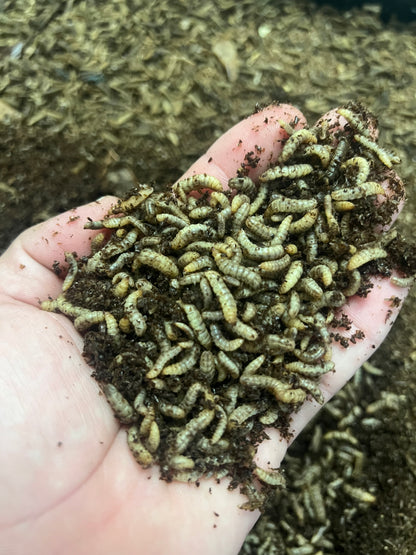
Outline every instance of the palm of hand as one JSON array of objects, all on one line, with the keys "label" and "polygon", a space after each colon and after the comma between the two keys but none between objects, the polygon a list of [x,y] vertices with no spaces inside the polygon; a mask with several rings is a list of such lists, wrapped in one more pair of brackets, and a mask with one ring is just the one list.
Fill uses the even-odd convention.
[{"label": "palm of hand", "polygon": [[[0,269],[0,317],[2,396],[3,447],[0,453],[0,531],[1,543],[10,547],[9,553],[131,553],[188,553],[204,546],[204,553],[236,553],[258,514],[241,511],[237,506],[246,500],[236,491],[228,493],[226,483],[216,484],[204,480],[199,489],[192,485],[161,482],[155,469],[144,471],[135,463],[128,450],[124,436],[96,384],[90,377],[91,371],[82,356],[82,341],[69,320],[63,316],[39,311],[38,300],[59,294],[62,282],[50,269],[54,260],[62,261],[65,250],[88,254],[90,233],[81,231],[87,216],[98,220],[111,204],[111,198],[63,215],[24,233],[2,258]],[[382,323],[389,307],[385,302],[392,287],[388,282],[381,282],[362,308],[363,300],[350,302],[349,313],[366,334],[366,340],[348,353],[333,350],[338,373],[326,377],[323,386],[327,398],[337,390],[386,335],[389,328]],[[272,441],[260,449],[259,459],[277,467],[287,446],[281,439],[272,446]],[[229,158],[215,168],[224,182],[233,174],[244,153]],[[309,403],[293,419],[296,434],[317,410],[316,404]],[[206,163],[207,156],[196,163],[193,169],[199,173]],[[232,144],[233,137],[228,136],[228,145]]]}]

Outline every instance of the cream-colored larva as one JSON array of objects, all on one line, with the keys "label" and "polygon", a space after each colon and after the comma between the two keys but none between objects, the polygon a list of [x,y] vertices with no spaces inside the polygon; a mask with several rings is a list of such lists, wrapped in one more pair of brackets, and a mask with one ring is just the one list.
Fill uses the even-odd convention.
[{"label": "cream-colored larva", "polygon": [[273,199],[267,208],[265,212],[265,217],[268,218],[272,215],[279,212],[283,212],[300,213],[306,212],[316,208],[317,204],[317,199],[295,199],[283,196],[284,195],[274,195]]},{"label": "cream-colored larva", "polygon": [[[169,465],[172,469],[177,470],[183,471],[186,470],[191,470],[195,467],[195,462],[189,457],[182,455],[172,455],[169,459]],[[177,479],[176,477],[175,475],[175,479]]]},{"label": "cream-colored larva", "polygon": [[199,364],[199,371],[201,376],[207,383],[211,383],[214,378],[216,370],[215,365],[215,357],[211,351],[203,351],[201,354]]},{"label": "cream-colored larva", "polygon": [[294,132],[288,139],[285,144],[279,157],[279,163],[283,163],[287,161],[295,152],[301,144],[305,143],[310,145],[317,143],[317,138],[313,132],[307,129],[303,128]]},{"label": "cream-colored larva", "polygon": [[129,294],[124,303],[124,311],[126,316],[133,326],[135,331],[136,335],[140,337],[146,332],[147,328],[146,318],[140,312],[137,307],[137,303],[139,299],[143,296],[143,292],[139,289]]},{"label": "cream-colored larva", "polygon": [[209,256],[206,255],[204,256],[199,255],[196,259],[186,265],[183,269],[183,273],[186,274],[196,272],[201,270],[205,268],[212,268],[214,264],[213,259]]},{"label": "cream-colored larva", "polygon": [[185,303],[181,301],[177,301],[179,305],[185,313],[191,327],[195,333],[196,338],[201,345],[208,350],[211,348],[212,342],[211,337],[204,321],[199,310],[194,304],[190,303]]},{"label": "cream-colored larva", "polygon": [[304,155],[309,156],[316,156],[320,161],[323,168],[327,168],[331,159],[332,152],[331,148],[327,145],[322,145],[317,144],[313,145],[307,146],[304,149]]},{"label": "cream-colored larva", "polygon": [[178,231],[175,237],[171,242],[171,249],[178,250],[186,246],[190,243],[196,240],[204,237],[207,238],[211,237],[212,233],[211,228],[205,224],[191,224],[186,227]]},{"label": "cream-colored larva", "polygon": [[162,414],[170,418],[182,420],[186,416],[185,412],[183,408],[173,404],[164,402],[162,399],[159,403],[159,409]]},{"label": "cream-colored larva", "polygon": [[253,234],[257,236],[260,240],[268,241],[274,238],[276,234],[277,230],[275,227],[269,226],[264,223],[264,218],[260,215],[255,216],[250,216],[245,220],[245,224],[248,230]]},{"label": "cream-colored larva", "polygon": [[360,267],[370,261],[379,259],[387,257],[387,252],[383,249],[379,247],[372,247],[359,251],[350,258],[347,265],[347,270],[351,271],[356,269]]},{"label": "cream-colored larva", "polygon": [[156,361],[153,366],[146,374],[146,379],[153,379],[159,376],[166,364],[171,360],[181,353],[183,349],[181,346],[177,345],[164,352],[160,353]]},{"label": "cream-colored larva", "polygon": [[133,455],[137,461],[140,465],[146,468],[150,466],[154,461],[152,454],[146,448],[142,442],[139,436],[139,429],[135,426],[131,426],[128,431],[127,436],[128,445]]},{"label": "cream-colored larva", "polygon": [[160,430],[157,423],[154,419],[150,425],[146,439],[145,444],[150,453],[155,453],[160,445]]},{"label": "cream-colored larva", "polygon": [[221,405],[217,405],[216,410],[216,416],[219,420],[211,438],[211,444],[216,445],[220,440],[224,434],[226,430],[228,422],[228,418],[227,414],[224,409]]},{"label": "cream-colored larva", "polygon": [[232,226],[232,235],[236,236],[235,235],[241,228],[243,224],[250,212],[250,202],[244,202],[236,211],[234,214]]},{"label": "cream-colored larva", "polygon": [[193,209],[189,211],[189,218],[197,220],[202,219],[204,219],[210,216],[213,212],[213,208],[209,206],[199,206],[201,207],[196,207]]},{"label": "cream-colored larva", "polygon": [[167,366],[166,365],[162,371],[162,375],[167,376],[177,376],[182,375],[189,371],[194,366],[198,359],[200,350],[198,346],[194,344],[179,362]]},{"label": "cream-colored larva", "polygon": [[306,393],[302,389],[294,388],[288,384],[270,376],[259,375],[240,376],[240,383],[247,387],[266,389],[272,393],[277,400],[284,403],[293,404],[300,403],[304,401],[306,397]]},{"label": "cream-colored larva", "polygon": [[370,172],[370,166],[369,161],[361,156],[354,156],[344,162],[341,166],[341,170],[348,170],[351,166],[356,170],[355,177],[355,185],[360,185],[364,183],[367,179]]},{"label": "cream-colored larva", "polygon": [[333,279],[333,275],[330,269],[327,265],[323,264],[318,264],[312,268],[309,272],[310,277],[321,282],[326,288],[331,284]]},{"label": "cream-colored larva", "polygon": [[358,199],[373,195],[385,195],[385,190],[379,183],[375,182],[368,182],[352,187],[347,187],[335,190],[331,194],[331,198],[336,201],[349,201]]},{"label": "cream-colored larva", "polygon": [[352,270],[349,276],[349,283],[347,287],[342,291],[346,298],[347,297],[352,296],[356,294],[359,290],[361,285],[361,275],[359,271],[360,270]]},{"label": "cream-colored larva", "polygon": [[326,178],[328,181],[333,179],[338,171],[340,164],[347,154],[349,147],[348,141],[345,137],[341,137],[336,147],[331,160],[329,164],[325,173]]},{"label": "cream-colored larva", "polygon": [[350,484],[344,483],[343,485],[343,489],[345,493],[354,499],[360,502],[367,504],[372,504],[377,501],[377,497],[371,493],[361,488],[352,486]]},{"label": "cream-colored larva", "polygon": [[161,213],[163,214],[157,214],[156,216],[156,220],[161,223],[169,225],[181,229],[187,226],[189,224],[185,220],[173,214],[165,213]]},{"label": "cream-colored larva", "polygon": [[316,208],[309,211],[303,216],[297,220],[292,222],[290,225],[289,232],[295,234],[301,233],[306,231],[313,227],[317,219],[319,212],[320,211]]},{"label": "cream-colored larva", "polygon": [[249,258],[253,260],[258,260],[262,261],[271,260],[275,260],[283,256],[284,252],[283,246],[279,244],[271,246],[261,246],[257,245],[250,240],[244,230],[241,228],[236,237],[237,241],[241,246],[245,255]]},{"label": "cream-colored larva", "polygon": [[190,192],[195,191],[199,191],[202,189],[209,189],[215,191],[221,192],[224,188],[218,178],[205,174],[198,174],[193,176],[183,179],[173,185],[172,189],[175,194],[177,194],[184,203],[186,202],[187,196]]},{"label": "cream-colored larva", "polygon": [[219,366],[223,368],[226,372],[233,379],[238,379],[241,369],[239,364],[223,351],[219,351],[217,355],[217,359]]},{"label": "cream-colored larva", "polygon": [[186,425],[177,433],[175,440],[175,449],[178,454],[182,454],[187,448],[198,432],[202,431],[210,425],[215,416],[215,409],[210,409],[206,408],[201,410],[197,416],[188,421]]},{"label": "cream-colored larva", "polygon": [[254,404],[241,404],[233,410],[229,416],[228,421],[228,428],[231,429],[244,423],[246,420],[259,413],[261,409]]},{"label": "cream-colored larva", "polygon": [[256,341],[258,338],[258,332],[252,327],[237,318],[235,324],[226,326],[237,336],[250,341]]},{"label": "cream-colored larva", "polygon": [[285,369],[291,372],[295,372],[306,376],[315,377],[320,376],[333,370],[336,365],[332,362],[328,362],[321,364],[316,364],[314,365],[305,363],[301,361],[294,362],[290,362],[284,364]]},{"label": "cream-colored larva", "polygon": [[111,210],[112,213],[119,213],[128,212],[137,208],[153,193],[153,188],[147,185],[140,185],[138,191],[127,199],[123,201],[119,201]]},{"label": "cream-colored larva", "polygon": [[263,262],[259,264],[259,270],[262,275],[271,276],[275,275],[279,273],[283,270],[289,265],[291,261],[291,257],[286,253],[284,256],[276,260],[272,260]]},{"label": "cream-colored larva", "polygon": [[380,147],[376,142],[371,140],[367,137],[361,134],[354,135],[354,140],[375,153],[383,164],[390,169],[395,164],[400,163],[400,158],[396,155],[387,151],[386,149]]},{"label": "cream-colored larva", "polygon": [[256,466],[253,472],[258,477],[260,481],[273,486],[279,486],[284,487],[286,483],[284,476],[277,470],[267,470]]},{"label": "cream-colored larva", "polygon": [[393,276],[390,279],[391,283],[397,286],[402,288],[406,288],[410,287],[414,284],[415,280],[414,276],[405,277]]},{"label": "cream-colored larva", "polygon": [[257,357],[253,359],[250,363],[247,364],[242,373],[242,376],[246,376],[255,374],[262,366],[266,358],[267,357],[263,354],[262,354]]},{"label": "cream-colored larva", "polygon": [[203,275],[199,281],[199,285],[201,293],[203,304],[203,308],[206,308],[210,306],[213,300],[213,295],[212,290],[207,279]]},{"label": "cream-colored larva", "polygon": [[250,204],[250,200],[249,196],[239,193],[241,194],[237,194],[232,198],[231,205],[231,210],[233,215],[245,204]]},{"label": "cream-colored larva", "polygon": [[180,404],[186,414],[190,412],[195,405],[198,398],[201,394],[204,395],[204,399],[207,401],[212,402],[214,401],[213,395],[210,389],[205,385],[200,382],[194,382],[188,389],[185,394],[185,395]]},{"label": "cream-colored larva", "polygon": [[244,343],[244,339],[242,338],[227,339],[223,334],[219,325],[214,323],[210,325],[210,330],[212,339],[215,345],[222,351],[230,352],[235,351],[240,348],[243,343]]},{"label": "cream-colored larva", "polygon": [[267,334],[264,339],[264,342],[268,349],[272,354],[276,354],[280,353],[291,352],[295,349],[295,342],[293,338],[283,336],[276,334]]},{"label": "cream-colored larva", "polygon": [[183,268],[187,266],[187,265],[201,257],[201,253],[197,251],[192,250],[188,250],[190,251],[187,251],[177,259],[177,265],[181,268]]},{"label": "cream-colored larva", "polygon": [[215,208],[219,205],[224,210],[228,208],[231,208],[229,199],[228,198],[223,192],[216,192],[214,191],[210,196],[210,200],[209,200],[211,208]]},{"label": "cream-colored larva", "polygon": [[261,286],[261,276],[253,269],[248,268],[237,263],[234,259],[230,259],[225,256],[223,251],[217,243],[212,250],[212,254],[219,270],[224,274],[235,278],[255,289]]},{"label": "cream-colored larva", "polygon": [[231,207],[228,207],[224,209],[217,213],[217,227],[216,234],[218,238],[220,238],[224,237],[226,231],[226,227],[227,221],[231,216]]},{"label": "cream-colored larva", "polygon": [[245,303],[244,311],[241,317],[242,321],[246,323],[250,322],[256,315],[257,311],[257,307],[255,303],[249,301]]},{"label": "cream-colored larva", "polygon": [[210,270],[205,272],[205,277],[207,278],[210,285],[219,302],[224,315],[225,320],[231,324],[235,324],[237,317],[237,305],[234,297],[228,288],[220,274]]},{"label": "cream-colored larva", "polygon": [[76,275],[78,271],[78,263],[76,258],[73,253],[69,252],[65,252],[65,259],[69,266],[68,272],[62,285],[62,292],[66,291],[73,285]]},{"label": "cream-colored larva", "polygon": [[241,193],[245,193],[250,194],[254,193],[257,187],[251,178],[247,176],[242,177],[237,177],[233,178],[228,181],[228,185],[230,189],[235,189]]},{"label": "cream-colored larva", "polygon": [[303,265],[300,260],[296,260],[291,263],[279,289],[279,293],[282,294],[286,293],[295,286],[301,277],[303,273]]},{"label": "cream-colored larva", "polygon": [[130,424],[134,422],[138,419],[138,415],[133,408],[124,397],[113,384],[109,383],[104,384],[102,388],[107,400],[116,416],[122,423],[126,424]]},{"label": "cream-colored larva", "polygon": [[137,239],[139,233],[138,229],[134,228],[127,233],[119,242],[110,242],[106,244],[98,254],[101,254],[101,258],[109,258],[115,255],[123,253],[133,246]]},{"label": "cream-colored larva", "polygon": [[370,135],[370,130],[367,122],[364,122],[362,118],[356,113],[348,108],[341,107],[336,110],[338,114],[347,120],[347,121],[354,130],[367,137],[371,136]]},{"label": "cream-colored larva", "polygon": [[100,323],[105,321],[105,311],[85,311],[84,313],[76,317],[74,321],[74,326],[80,333],[85,331],[92,326]]},{"label": "cream-colored larva", "polygon": [[258,187],[258,191],[257,195],[253,201],[252,201],[249,212],[249,215],[252,215],[256,213],[260,208],[267,198],[268,188],[267,184],[263,183]]},{"label": "cream-colored larva", "polygon": [[160,253],[154,251],[150,249],[144,249],[136,255],[137,259],[140,263],[151,267],[160,272],[168,277],[173,278],[177,277],[179,274],[179,270],[174,261],[170,258]]},{"label": "cream-colored larva", "polygon": [[283,178],[297,178],[305,176],[313,172],[313,166],[309,164],[295,164],[297,165],[285,166],[277,166],[265,171],[259,178],[259,181],[262,182],[272,181],[276,179]]},{"label": "cream-colored larva", "polygon": [[299,290],[303,291],[311,298],[316,300],[321,298],[323,294],[323,290],[315,280],[311,277],[306,277],[299,280],[297,287]]}]

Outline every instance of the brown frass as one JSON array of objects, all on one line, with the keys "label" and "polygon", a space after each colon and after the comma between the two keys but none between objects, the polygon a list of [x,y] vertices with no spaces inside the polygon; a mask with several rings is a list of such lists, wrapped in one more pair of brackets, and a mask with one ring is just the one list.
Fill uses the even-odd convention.
[{"label": "brown frass", "polygon": [[[196,481],[203,477],[231,477],[231,487],[239,486],[249,499],[244,508],[262,507],[269,491],[285,483],[280,472],[258,469],[252,460],[257,446],[266,436],[265,429],[273,426],[286,436],[289,432],[290,416],[309,396],[322,403],[319,381],[322,374],[335,370],[331,358],[331,326],[349,327],[340,309],[349,296],[371,294],[371,275],[390,276],[393,268],[407,276],[415,273],[414,253],[393,228],[381,234],[379,229],[390,222],[404,196],[403,187],[391,168],[399,158],[382,148],[370,136],[369,128],[375,121],[361,105],[351,104],[337,110],[349,123],[339,130],[323,118],[314,128],[297,130],[281,121],[288,136],[276,165],[263,173],[256,184],[243,171],[229,181],[226,192],[216,178],[201,174],[179,181],[169,192],[157,193],[146,184],[136,189],[101,221],[87,223],[85,228],[112,230],[94,238],[91,256],[78,259],[74,253],[66,253],[70,268],[59,298],[42,303],[43,308],[67,314],[84,337],[84,353],[120,423],[128,425],[128,442],[134,456],[143,467],[158,463],[162,478],[169,480]],[[344,347],[349,345],[342,333],[335,335]],[[353,342],[362,339],[362,333],[355,332]],[[263,483],[260,491],[255,488],[257,478]]]}]

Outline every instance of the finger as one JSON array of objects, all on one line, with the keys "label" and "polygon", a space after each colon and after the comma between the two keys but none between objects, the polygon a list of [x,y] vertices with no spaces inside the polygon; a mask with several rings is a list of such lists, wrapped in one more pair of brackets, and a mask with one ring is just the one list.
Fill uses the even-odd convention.
[{"label": "finger", "polygon": [[[272,164],[276,162],[282,147],[282,142],[287,138],[287,134],[279,123],[280,120],[292,125],[296,129],[303,127],[306,123],[306,119],[301,112],[292,106],[284,104],[271,105],[241,121],[221,136],[185,173],[182,178],[205,173],[218,178],[225,188],[229,179],[235,176],[244,163],[249,176],[254,180]],[[251,159],[254,167],[250,167]]]},{"label": "finger", "polygon": [[47,295],[54,297],[59,293],[62,287],[61,279],[54,273],[53,268],[54,263],[63,264],[65,260],[65,252],[75,252],[80,256],[89,254],[91,240],[98,232],[84,229],[84,225],[88,218],[96,220],[101,218],[117,200],[115,197],[106,197],[92,203],[73,209],[30,228],[17,237],[0,259],[0,293],[6,294],[18,300],[32,304],[38,304],[39,299],[45,299]]}]

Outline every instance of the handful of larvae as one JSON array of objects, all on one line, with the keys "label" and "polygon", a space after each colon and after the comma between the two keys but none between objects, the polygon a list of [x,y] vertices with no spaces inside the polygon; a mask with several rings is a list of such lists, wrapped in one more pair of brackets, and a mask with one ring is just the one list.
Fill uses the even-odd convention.
[{"label": "handful of larvae", "polygon": [[[337,314],[350,295],[366,295],[371,287],[369,277],[374,274],[389,275],[392,264],[389,260],[398,237],[395,229],[380,234],[380,227],[390,221],[402,197],[402,189],[390,168],[400,160],[371,140],[367,125],[373,121],[363,107],[351,104],[337,111],[349,122],[343,129],[333,130],[325,118],[316,126],[295,131],[288,123],[279,122],[288,135],[277,164],[263,173],[256,184],[243,172],[230,180],[226,192],[216,178],[203,174],[184,179],[167,192],[156,194],[150,186],[140,185],[128,199],[120,201],[103,220],[87,222],[85,228],[112,230],[110,236],[100,233],[93,240],[91,257],[81,259],[67,252],[69,271],[58,299],[42,303],[45,310],[61,312],[71,318],[85,340],[84,353],[119,422],[128,425],[127,440],[134,457],[144,468],[157,463],[165,480],[196,481],[203,477],[231,477],[231,487],[239,487],[249,497],[244,509],[262,507],[268,493],[285,482],[279,470],[262,470],[252,462],[257,446],[266,436],[265,427],[275,427],[287,435],[291,416],[309,396],[323,403],[319,382],[322,375],[333,371],[330,329],[342,323]],[[380,183],[388,179],[388,195]]]}]

